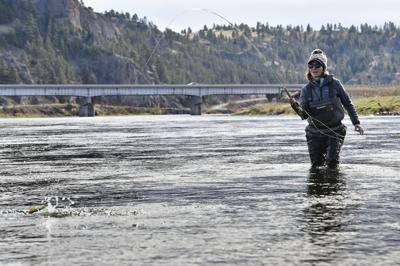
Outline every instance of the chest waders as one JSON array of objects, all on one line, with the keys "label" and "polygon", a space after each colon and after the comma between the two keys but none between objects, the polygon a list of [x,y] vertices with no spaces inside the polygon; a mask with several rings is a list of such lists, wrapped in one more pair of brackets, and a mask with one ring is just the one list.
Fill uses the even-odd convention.
[{"label": "chest waders", "polygon": [[[309,114],[312,116],[308,118],[309,124],[319,129],[323,129],[327,126],[332,128],[340,125],[344,117],[344,111],[340,99],[336,94],[336,90],[332,86],[332,81],[329,84],[323,87],[319,87],[320,93],[320,99],[314,99],[312,91],[314,87],[310,84],[308,84],[306,89],[308,106]],[[328,89],[328,99],[325,99],[322,97],[323,93],[323,89],[327,87]]]},{"label": "chest waders", "polygon": [[[307,103],[307,107],[308,111],[311,116],[307,119],[309,124],[306,128],[306,136],[309,153],[313,169],[314,168],[326,165],[330,168],[336,168],[339,163],[339,154],[344,141],[344,137],[346,133],[346,127],[341,122],[344,117],[344,111],[340,99],[336,94],[336,90],[332,86],[332,82],[331,82],[323,87],[315,88],[320,90],[320,95],[319,99],[314,99],[312,92],[313,88],[312,84],[308,84],[306,89]],[[328,99],[323,98],[323,88],[328,87]],[[327,125],[330,129],[326,129]]]}]

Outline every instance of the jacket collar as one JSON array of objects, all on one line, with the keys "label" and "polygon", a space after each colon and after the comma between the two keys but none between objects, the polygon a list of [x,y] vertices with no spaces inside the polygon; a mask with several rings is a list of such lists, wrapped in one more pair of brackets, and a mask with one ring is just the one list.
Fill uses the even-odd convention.
[{"label": "jacket collar", "polygon": [[312,86],[317,87],[322,87],[328,84],[333,81],[333,75],[323,75],[325,76],[321,77],[323,80],[321,85],[320,83],[320,79],[318,80],[311,80],[310,83]]}]

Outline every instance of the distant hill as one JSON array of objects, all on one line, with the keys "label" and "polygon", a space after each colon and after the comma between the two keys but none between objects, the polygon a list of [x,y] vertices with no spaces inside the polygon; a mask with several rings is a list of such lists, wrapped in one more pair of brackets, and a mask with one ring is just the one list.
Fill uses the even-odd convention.
[{"label": "distant hill", "polygon": [[[0,83],[146,83],[151,84],[168,83],[184,84],[192,82],[203,83],[304,83],[305,62],[310,52],[316,47],[326,50],[330,72],[339,78],[346,84],[400,84],[400,28],[391,22],[379,27],[365,24],[348,28],[329,24],[317,30],[310,27],[292,26],[272,26],[260,23],[253,27],[244,24],[232,26],[216,26],[210,29],[206,27],[198,32],[194,32],[189,28],[179,33],[170,30],[160,31],[157,26],[135,14],[119,13],[112,10],[103,14],[97,13],[77,0],[0,0]],[[176,99],[172,105],[179,106],[185,99]],[[160,105],[159,101],[152,104]]]}]

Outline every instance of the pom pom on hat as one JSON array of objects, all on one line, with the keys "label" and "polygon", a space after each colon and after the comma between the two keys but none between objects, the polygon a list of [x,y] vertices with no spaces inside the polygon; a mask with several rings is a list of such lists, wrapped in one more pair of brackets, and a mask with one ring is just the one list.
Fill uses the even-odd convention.
[{"label": "pom pom on hat", "polygon": [[320,49],[316,49],[314,50],[313,50],[307,62],[308,63],[312,62],[313,61],[317,61],[323,65],[324,69],[327,69],[327,57],[324,52]]}]

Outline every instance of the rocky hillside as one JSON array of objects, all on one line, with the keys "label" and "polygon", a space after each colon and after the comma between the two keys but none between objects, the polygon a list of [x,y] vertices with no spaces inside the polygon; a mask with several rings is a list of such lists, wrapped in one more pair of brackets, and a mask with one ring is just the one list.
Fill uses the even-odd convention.
[{"label": "rocky hillside", "polygon": [[[198,32],[192,32],[190,28],[180,33],[169,30],[161,31],[145,18],[138,18],[137,14],[119,13],[112,10],[103,14],[96,13],[78,0],[0,0],[0,83],[145,83],[149,84],[168,83],[281,83],[303,83],[304,62],[313,48],[320,47],[328,53],[330,70],[346,84],[400,84],[400,29],[391,22],[379,27],[368,25],[354,26],[347,28],[337,25],[327,25],[318,30],[296,26],[272,26],[259,23],[254,27],[243,25],[206,27]],[[185,98],[166,97],[135,97],[111,98],[102,101],[124,105],[168,107],[173,108],[188,104]],[[14,101],[31,101],[31,98],[19,98]],[[68,99],[57,99],[63,101]]]}]

